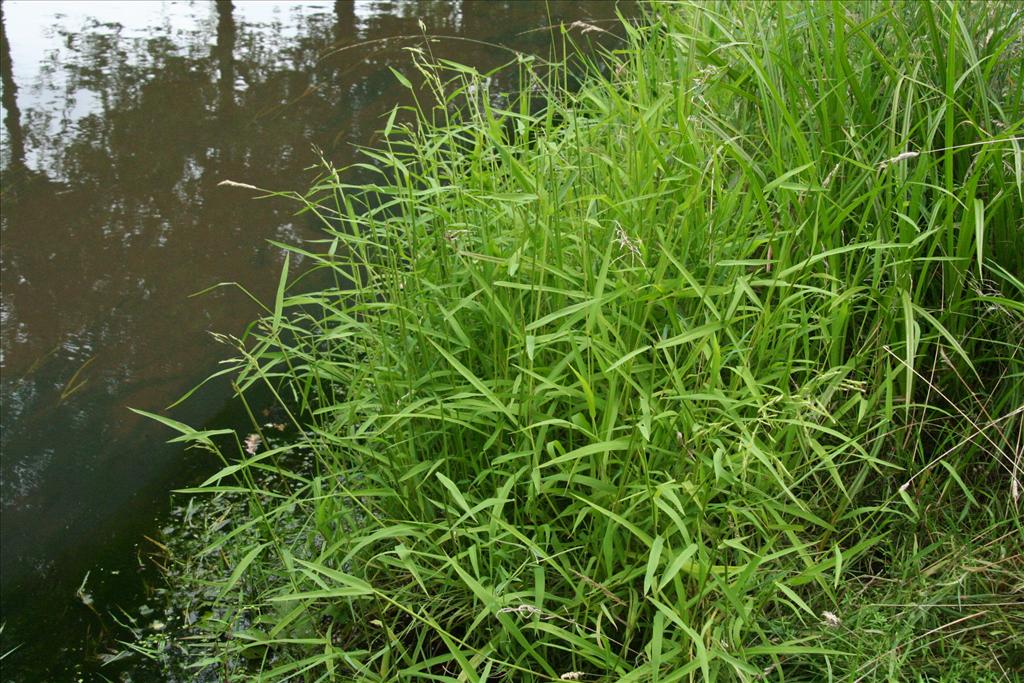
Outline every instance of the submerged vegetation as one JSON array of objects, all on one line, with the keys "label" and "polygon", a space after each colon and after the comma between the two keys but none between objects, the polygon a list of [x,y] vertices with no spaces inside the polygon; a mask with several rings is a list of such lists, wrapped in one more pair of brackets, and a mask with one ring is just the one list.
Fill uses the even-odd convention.
[{"label": "submerged vegetation", "polygon": [[[175,425],[186,440],[221,454],[225,467],[194,492],[211,497],[191,523],[207,522],[206,546],[180,558],[175,581],[194,584],[190,637],[177,643],[216,680],[537,681],[1004,681],[1024,671],[1024,461],[1024,154],[1024,9],[1017,3],[879,2],[701,3],[655,3],[576,88],[566,87],[567,71],[517,60],[523,90],[509,101],[489,96],[486,77],[413,51],[424,80],[417,107],[393,113],[364,166],[378,181],[356,185],[332,167],[299,203],[326,227],[323,244],[288,249],[333,281],[317,292],[293,285],[287,266],[269,313],[235,343],[239,355],[227,368],[242,392],[262,384],[278,399],[287,431],[253,411],[257,434],[245,440]],[[595,28],[578,24],[562,34],[571,39]]]}]

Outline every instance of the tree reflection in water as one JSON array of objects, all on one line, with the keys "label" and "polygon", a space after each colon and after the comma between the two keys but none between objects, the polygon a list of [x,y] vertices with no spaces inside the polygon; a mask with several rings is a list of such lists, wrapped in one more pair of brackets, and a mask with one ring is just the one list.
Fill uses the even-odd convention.
[{"label": "tree reflection in water", "polygon": [[[168,435],[125,410],[128,405],[157,411],[214,370],[225,349],[212,343],[208,331],[240,332],[258,310],[235,290],[224,289],[194,300],[186,295],[219,282],[238,282],[263,300],[270,299],[283,256],[267,240],[294,242],[318,237],[317,227],[293,216],[294,207],[281,201],[254,201],[240,190],[217,186],[227,178],[264,187],[303,190],[314,176],[315,144],[339,167],[355,162],[353,145],[369,143],[383,116],[407,95],[388,70],[391,65],[415,80],[405,47],[422,43],[420,21],[431,35],[462,36],[547,54],[551,23],[614,19],[615,5],[603,2],[326,2],[282,5],[223,1],[212,3],[47,4],[5,2],[0,8],[0,81],[4,114],[0,235],[0,389],[3,619],[1,651],[26,643],[3,663],[7,676],[67,678],[66,667],[82,666],[99,633],[113,625],[77,603],[74,595],[86,571],[99,614],[143,600],[133,545],[158,525],[169,488],[185,484],[208,463],[160,443]],[[441,40],[430,45],[433,55],[490,69],[510,59],[510,53],[473,42]],[[214,383],[171,415],[194,424],[215,418],[230,394],[227,385]],[[53,657],[55,638],[64,654]]]}]

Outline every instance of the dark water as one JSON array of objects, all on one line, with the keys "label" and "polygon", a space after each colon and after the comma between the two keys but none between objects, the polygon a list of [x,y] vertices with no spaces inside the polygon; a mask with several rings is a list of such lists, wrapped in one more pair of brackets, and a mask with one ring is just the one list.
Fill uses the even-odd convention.
[{"label": "dark water", "polygon": [[[157,412],[215,370],[229,349],[213,342],[209,331],[240,333],[259,310],[233,287],[190,299],[189,294],[220,282],[237,282],[263,300],[271,299],[283,257],[267,240],[295,243],[318,237],[317,229],[283,200],[254,201],[246,191],[217,185],[225,178],[274,189],[303,190],[314,177],[315,145],[338,166],[356,161],[353,145],[371,144],[385,114],[406,95],[387,67],[413,75],[405,47],[425,44],[421,33],[445,37],[429,44],[435,55],[490,70],[514,56],[488,42],[548,56],[553,24],[583,20],[610,27],[616,11],[611,2],[390,2],[367,0],[353,3],[197,2],[2,2],[2,221],[0,225],[0,379],[2,469],[2,630],[0,654],[18,648],[1,662],[3,680],[100,680],[120,674],[100,667],[94,656],[116,646],[118,609],[137,610],[158,580],[152,568],[150,540],[167,514],[169,491],[214,466],[203,454],[165,445],[167,431],[127,411],[127,405]],[[169,415],[192,424],[236,423],[227,384],[214,382]],[[91,608],[76,595],[87,574]]]}]

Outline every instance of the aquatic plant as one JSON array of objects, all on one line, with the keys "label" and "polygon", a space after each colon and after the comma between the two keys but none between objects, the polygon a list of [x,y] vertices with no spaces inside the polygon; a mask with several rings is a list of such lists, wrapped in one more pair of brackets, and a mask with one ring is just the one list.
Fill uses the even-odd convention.
[{"label": "aquatic plant", "polygon": [[[326,238],[318,245],[281,245],[332,283],[310,292],[285,268],[269,314],[238,340],[232,365],[241,394],[258,383],[269,387],[289,416],[290,432],[271,436],[253,422],[262,450],[232,442],[239,455],[194,492],[233,501],[205,552],[190,556],[177,581],[202,578],[191,656],[228,678],[490,681],[999,680],[1024,666],[1024,534],[1020,513],[1024,393],[1024,212],[1022,208],[1022,6],[1013,3],[869,2],[688,3],[653,4],[640,24],[623,23],[626,41],[570,91],[564,69],[542,70],[520,59],[522,91],[509,101],[479,96],[486,75],[413,51],[429,96],[388,116],[379,146],[364,151],[375,182],[354,185],[330,165],[299,206],[323,222]],[[176,425],[183,437],[231,458],[218,436]],[[569,27],[565,40],[586,40],[582,27]]]}]

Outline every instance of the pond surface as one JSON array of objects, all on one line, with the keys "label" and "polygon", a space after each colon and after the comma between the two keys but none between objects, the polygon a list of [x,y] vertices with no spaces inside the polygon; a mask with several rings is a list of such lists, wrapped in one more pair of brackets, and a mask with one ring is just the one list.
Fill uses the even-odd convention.
[{"label": "pond surface", "polygon": [[[128,406],[159,412],[211,373],[231,350],[213,341],[210,331],[239,334],[260,310],[236,288],[225,287],[196,298],[187,296],[218,283],[237,282],[260,300],[271,300],[284,255],[267,240],[295,243],[319,237],[317,229],[283,200],[254,201],[244,189],[217,186],[224,178],[272,189],[304,190],[316,175],[314,145],[339,167],[356,161],[354,146],[372,144],[385,115],[406,94],[388,69],[390,65],[413,77],[406,48],[424,44],[423,33],[440,38],[429,45],[436,56],[491,69],[514,57],[509,48],[548,56],[553,25],[580,20],[611,27],[617,10],[611,2],[390,2],[368,0],[353,2],[4,2],[0,8],[2,87],[2,218],[0,222],[0,504],[2,508],[2,644],[2,680],[65,680],[127,677],[131,671],[100,670],[97,656],[116,647],[118,609],[138,611],[159,579],[153,568],[153,541],[168,514],[169,492],[216,466],[204,454],[165,444],[169,431],[129,412]],[[213,382],[168,415],[191,424],[241,424],[226,384]]]}]

